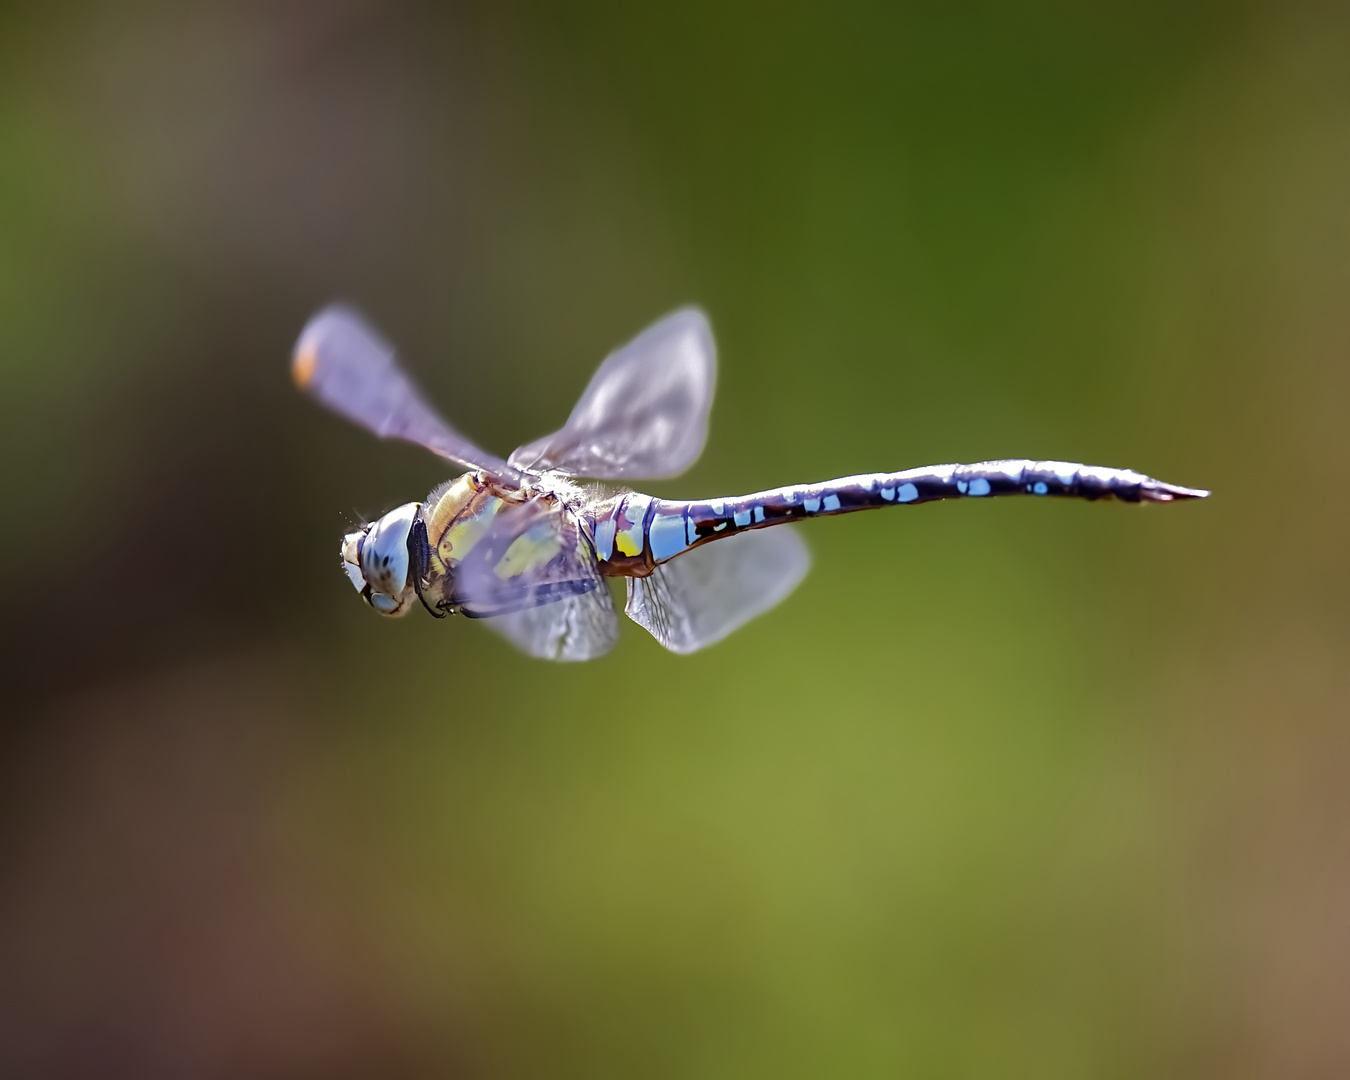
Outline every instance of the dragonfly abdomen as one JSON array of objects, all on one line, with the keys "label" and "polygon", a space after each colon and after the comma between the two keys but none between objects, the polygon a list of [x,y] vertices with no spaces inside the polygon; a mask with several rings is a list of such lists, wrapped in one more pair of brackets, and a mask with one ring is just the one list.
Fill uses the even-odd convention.
[{"label": "dragonfly abdomen", "polygon": [[1065,462],[1019,459],[963,465],[942,465],[890,473],[862,474],[815,484],[789,486],[732,498],[690,501],[659,500],[634,492],[621,497],[596,518],[596,547],[601,564],[612,574],[646,574],[651,568],[703,542],[744,531],[797,520],[896,505],[911,505],[944,499],[1023,495],[1118,499],[1126,502],[1167,501],[1204,497],[1208,492],[1163,483],[1137,472]]}]

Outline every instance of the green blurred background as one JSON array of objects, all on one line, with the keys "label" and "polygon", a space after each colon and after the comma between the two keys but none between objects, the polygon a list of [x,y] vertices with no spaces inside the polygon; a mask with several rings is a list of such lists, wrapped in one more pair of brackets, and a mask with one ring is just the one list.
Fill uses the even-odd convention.
[{"label": "green blurred background", "polygon": [[[5,719],[0,747],[0,1071],[14,1077],[1314,1077],[1350,1075],[1350,575],[1346,559],[1350,318],[1350,12],[1325,3],[1004,2],[419,5],[259,2],[7,5],[0,16],[0,393]],[[604,352],[679,303],[704,305],[718,334],[722,370],[710,444],[694,472],[648,490],[689,498],[938,462],[1030,455],[1124,466],[1217,493],[1209,502],[1167,508],[1009,500],[834,519],[804,527],[816,568],[790,601],[702,655],[669,656],[633,624],[606,660],[568,668],[527,661],[472,623],[382,622],[354,598],[334,554],[347,524],[422,495],[449,471],[416,448],[378,443],[300,398],[285,374],[290,345],[310,312],[339,296],[369,311],[457,425],[499,453],[558,425]]]}]

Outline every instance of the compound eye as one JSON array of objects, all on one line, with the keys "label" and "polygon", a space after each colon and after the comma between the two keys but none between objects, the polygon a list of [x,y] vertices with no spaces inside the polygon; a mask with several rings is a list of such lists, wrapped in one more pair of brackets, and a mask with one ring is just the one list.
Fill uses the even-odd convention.
[{"label": "compound eye", "polygon": [[364,578],[376,590],[391,596],[400,594],[406,585],[409,561],[407,539],[419,505],[414,503],[403,506],[381,518],[359,544],[358,560]]},{"label": "compound eye", "polygon": [[393,615],[400,614],[404,605],[402,601],[384,594],[372,592],[369,596],[369,603],[376,611],[384,615]]}]

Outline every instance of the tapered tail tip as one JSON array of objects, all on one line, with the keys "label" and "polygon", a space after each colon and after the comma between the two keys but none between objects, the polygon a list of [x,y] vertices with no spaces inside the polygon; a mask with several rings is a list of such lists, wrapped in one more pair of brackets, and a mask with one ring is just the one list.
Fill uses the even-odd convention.
[{"label": "tapered tail tip", "polygon": [[1205,489],[1195,489],[1169,484],[1151,479],[1140,487],[1140,495],[1142,499],[1150,501],[1166,502],[1206,498],[1210,495],[1210,491]]}]

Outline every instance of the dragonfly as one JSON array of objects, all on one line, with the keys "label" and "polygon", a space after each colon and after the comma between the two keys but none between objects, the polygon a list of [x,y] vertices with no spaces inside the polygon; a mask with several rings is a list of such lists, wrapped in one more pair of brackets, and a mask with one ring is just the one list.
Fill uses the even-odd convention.
[{"label": "dragonfly", "polygon": [[938,500],[1023,495],[1165,503],[1206,497],[1207,491],[1168,484],[1134,471],[1057,461],[1013,459],[864,474],[736,496],[687,501],[654,498],[626,486],[633,481],[677,477],[696,461],[706,443],[718,358],[709,322],[701,310],[686,307],[661,319],[604,359],[561,430],[517,448],[505,461],[475,446],[438,414],[399,363],[394,349],[362,315],[341,304],[315,314],[300,334],[290,362],[295,384],[329,409],[383,437],[411,441],[468,471],[434,489],[423,501],[403,504],[342,538],[341,563],[352,584],[376,613],[395,618],[420,605],[437,619],[453,614],[483,620],[531,657],[580,662],[604,655],[617,642],[619,624],[607,580],[626,580],[625,614],[674,653],[690,653],[712,644],[787,598],[808,571],[811,557],[797,530],[774,526],[882,507],[910,507]]}]

